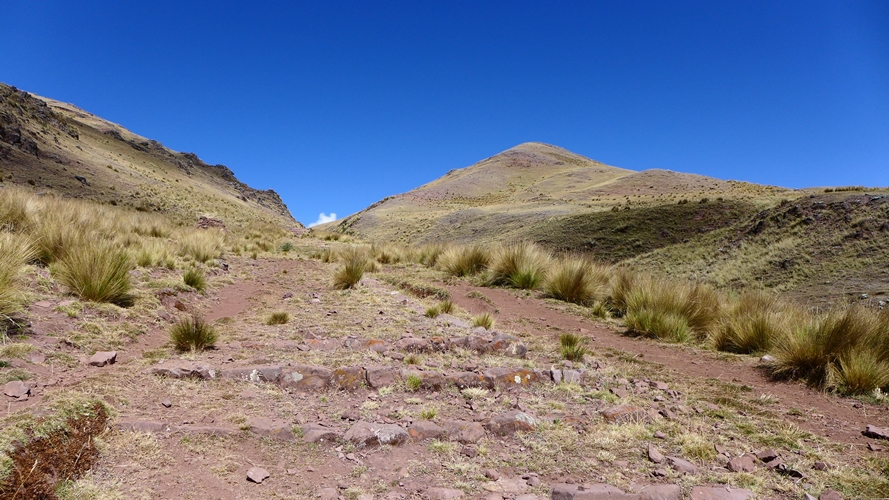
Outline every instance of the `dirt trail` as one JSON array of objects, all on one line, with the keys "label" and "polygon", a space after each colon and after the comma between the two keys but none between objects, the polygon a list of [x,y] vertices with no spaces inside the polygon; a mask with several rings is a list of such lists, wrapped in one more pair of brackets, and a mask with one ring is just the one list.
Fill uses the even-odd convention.
[{"label": "dirt trail", "polygon": [[[869,424],[885,427],[889,425],[889,407],[866,404],[850,398],[843,398],[817,391],[798,383],[773,382],[758,365],[758,360],[752,357],[742,362],[722,359],[715,353],[685,346],[658,343],[652,340],[627,337],[603,325],[555,309],[537,297],[521,297],[517,291],[489,288],[460,284],[447,286],[455,303],[475,314],[486,312],[494,313],[498,323],[519,332],[557,337],[563,332],[580,332],[590,338],[590,346],[594,349],[612,348],[629,353],[649,362],[659,363],[680,375],[721,380],[749,386],[755,393],[777,397],[776,408],[790,421],[804,429],[835,441],[863,448],[869,441],[860,433]],[[475,291],[488,298],[491,303],[466,295]],[[792,408],[800,409],[804,416],[796,417],[785,414]]]}]

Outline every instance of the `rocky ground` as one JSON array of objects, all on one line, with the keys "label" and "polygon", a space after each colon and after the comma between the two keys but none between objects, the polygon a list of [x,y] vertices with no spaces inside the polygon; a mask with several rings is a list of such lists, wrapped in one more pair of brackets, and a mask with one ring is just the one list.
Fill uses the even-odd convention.
[{"label": "rocky ground", "polygon": [[[30,276],[33,300],[23,315],[30,323],[23,336],[10,336],[2,352],[8,421],[26,412],[43,412],[54,401],[74,393],[100,397],[115,413],[108,431],[97,437],[102,455],[93,470],[61,491],[70,498],[320,498],[661,499],[801,498],[889,497],[888,401],[843,399],[794,384],[775,384],[766,378],[757,359],[717,354],[623,337],[613,325],[594,322],[580,308],[544,300],[533,293],[476,287],[461,281],[442,282],[435,272],[414,264],[384,266],[351,291],[336,291],[329,285],[334,266],[307,257],[323,243],[303,238],[303,247],[276,258],[229,258],[227,270],[215,270],[206,295],[183,287],[178,272],[157,269],[133,271],[140,295],[131,309],[85,303],[66,297],[45,271],[35,268]],[[181,314],[205,315],[221,333],[215,349],[183,354],[172,349],[167,339],[171,322]],[[458,310],[432,319],[423,314],[437,300],[416,296],[389,283],[411,279],[448,291]],[[557,335],[568,331],[587,337],[590,352],[581,363],[561,360]],[[470,327],[472,314],[491,312],[498,321],[491,330]],[[268,326],[267,319],[274,312],[288,312],[288,323]]]}]

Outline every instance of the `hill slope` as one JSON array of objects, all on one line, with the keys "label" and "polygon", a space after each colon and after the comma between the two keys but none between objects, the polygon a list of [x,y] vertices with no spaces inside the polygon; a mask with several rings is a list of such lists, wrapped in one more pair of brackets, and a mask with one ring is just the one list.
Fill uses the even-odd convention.
[{"label": "hill slope", "polygon": [[387,198],[356,214],[327,227],[359,235],[367,239],[416,243],[435,241],[473,242],[512,239],[532,239],[556,250],[594,252],[603,260],[616,261],[675,243],[729,225],[774,203],[776,196],[788,190],[662,170],[633,171],[607,165],[554,146],[538,143],[525,143],[463,169],[455,170],[436,180],[406,193]]},{"label": "hill slope", "polygon": [[139,210],[163,212],[181,221],[193,221],[200,215],[220,217],[229,225],[246,225],[260,221],[278,225],[299,226],[274,190],[256,190],[237,180],[231,170],[222,165],[207,165],[194,154],[176,152],[69,104],[36,96],[0,83],[0,179],[5,183],[30,185],[39,192],[52,192],[68,197],[83,198],[105,203],[132,207]]}]

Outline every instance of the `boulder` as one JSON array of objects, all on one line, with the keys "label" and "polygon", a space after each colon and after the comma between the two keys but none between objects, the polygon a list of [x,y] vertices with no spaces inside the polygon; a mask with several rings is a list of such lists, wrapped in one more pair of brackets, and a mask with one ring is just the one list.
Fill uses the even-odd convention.
[{"label": "boulder", "polygon": [[866,437],[877,439],[882,439],[889,440],[889,430],[885,429],[872,425],[867,425],[863,433]]},{"label": "boulder", "polygon": [[250,417],[247,422],[250,432],[260,436],[281,440],[290,441],[294,440],[294,436],[290,425],[285,422],[278,420],[274,420],[263,417]]},{"label": "boulder", "polygon": [[695,465],[683,459],[678,457],[668,456],[666,459],[673,469],[679,472],[690,474],[697,474],[698,470]]},{"label": "boulder", "polygon": [[658,484],[654,485],[648,485],[642,488],[638,493],[640,500],[679,500],[681,496],[681,489],[679,485],[673,484]]},{"label": "boulder", "polygon": [[517,368],[499,367],[486,369],[482,374],[487,379],[489,379],[491,384],[503,387],[522,387],[527,386],[538,380],[539,374],[534,370],[523,368]]},{"label": "boulder", "polygon": [[420,388],[436,391],[441,389],[444,385],[444,379],[443,375],[437,372],[416,370],[417,369],[402,369],[401,374],[402,380],[408,380],[408,378],[412,376],[417,377],[421,380]]},{"label": "boulder", "polygon": [[483,485],[483,489],[489,492],[500,493],[506,495],[516,495],[524,493],[529,489],[529,487],[526,481],[520,478],[510,478],[502,477],[495,481],[489,481]]},{"label": "boulder", "polygon": [[397,368],[385,366],[378,366],[374,367],[366,367],[366,376],[368,385],[372,388],[378,389],[379,388],[394,385],[399,379],[399,369]]},{"label": "boulder", "polygon": [[493,384],[490,379],[480,374],[473,372],[465,371],[451,374],[446,376],[447,381],[461,390],[470,387],[478,387],[490,389],[493,389]]},{"label": "boulder", "polygon": [[26,396],[30,394],[30,388],[29,384],[19,380],[14,380],[16,381],[11,381],[5,384],[4,389],[4,394],[10,397],[16,398],[20,398]]},{"label": "boulder", "polygon": [[395,348],[399,350],[410,352],[425,352],[431,349],[428,341],[421,338],[407,337],[401,339],[395,343]]},{"label": "boulder", "polygon": [[504,334],[497,334],[490,342],[487,347],[486,351],[506,356],[521,358],[525,356],[528,350],[524,343],[516,337]]},{"label": "boulder", "polygon": [[354,366],[350,367],[343,367],[335,369],[331,379],[334,386],[344,390],[355,390],[361,388],[367,384],[366,372],[364,368],[359,366]]},{"label": "boulder", "polygon": [[442,438],[445,434],[445,430],[441,427],[430,421],[419,421],[413,423],[407,430],[411,438],[415,440],[436,439]]},{"label": "boulder", "polygon": [[186,361],[176,361],[165,361],[150,368],[148,372],[154,375],[178,379],[193,378],[207,380],[215,378],[219,373],[207,365],[201,363]]},{"label": "boulder", "polygon": [[342,438],[343,437],[343,433],[334,428],[324,426],[317,424],[307,424],[301,428],[302,432],[302,438],[304,442],[313,443],[333,443]]},{"label": "boulder", "polygon": [[755,456],[750,454],[746,454],[739,457],[733,458],[727,464],[726,468],[733,472],[746,472],[750,473],[755,471]]}]

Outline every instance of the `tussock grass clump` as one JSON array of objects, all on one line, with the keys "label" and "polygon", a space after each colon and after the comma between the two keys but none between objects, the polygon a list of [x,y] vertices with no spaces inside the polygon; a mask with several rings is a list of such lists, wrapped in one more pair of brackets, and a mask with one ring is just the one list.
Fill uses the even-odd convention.
[{"label": "tussock grass clump", "polygon": [[746,354],[768,352],[775,339],[785,334],[792,318],[800,316],[792,310],[776,300],[774,296],[762,291],[746,291],[733,301],[711,336],[710,342],[716,350]]},{"label": "tussock grass clump", "polygon": [[170,337],[176,350],[183,351],[195,351],[205,349],[214,345],[217,340],[218,335],[214,328],[200,316],[195,315],[182,318],[174,324],[170,331]]},{"label": "tussock grass clump", "polygon": [[448,274],[460,277],[471,276],[483,271],[490,261],[490,254],[488,250],[480,245],[467,246],[453,247],[444,250],[438,258],[437,263],[440,268]]},{"label": "tussock grass clump", "polygon": [[812,385],[824,388],[832,388],[849,393],[863,393],[889,387],[889,311],[878,312],[862,306],[855,305],[844,309],[835,309],[812,317],[776,340],[772,353],[776,360],[773,366],[773,375],[778,378],[802,378]]},{"label": "tussock grass clump", "polygon": [[585,338],[580,335],[571,333],[562,333],[559,338],[561,355],[565,359],[571,361],[582,361],[584,357],[588,352],[585,346]]},{"label": "tussock grass clump", "polygon": [[488,280],[491,285],[508,286],[523,289],[535,289],[543,282],[550,259],[549,254],[532,242],[520,242],[499,247],[494,253],[489,266],[489,275]]},{"label": "tussock grass clump", "polygon": [[438,306],[439,311],[443,314],[450,314],[454,312],[456,306],[449,298],[440,302]]},{"label": "tussock grass clump", "polygon": [[33,247],[23,238],[3,233],[0,237],[0,315],[6,315],[19,309],[22,296],[18,288],[19,273],[24,266],[34,255]]},{"label": "tussock grass clump", "polygon": [[628,305],[628,299],[632,290],[635,288],[639,279],[633,272],[625,269],[619,269],[613,277],[608,304],[610,309],[616,316],[621,317],[627,313]]},{"label": "tussock grass clump", "polygon": [[333,282],[334,288],[344,290],[353,288],[359,283],[365,272],[369,270],[370,266],[369,259],[367,253],[364,249],[356,247],[351,247],[341,253],[341,257],[342,263],[334,273]]},{"label": "tussock grass clump", "polygon": [[604,300],[611,277],[611,270],[607,267],[582,258],[562,258],[548,274],[544,287],[544,291],[549,297],[589,307],[598,301]]},{"label": "tussock grass clump", "polygon": [[183,256],[188,256],[199,262],[203,263],[222,257],[224,246],[224,235],[221,231],[214,229],[203,229],[205,230],[189,231],[180,235],[180,246],[179,253]]},{"label": "tussock grass clump", "polygon": [[274,312],[267,318],[266,323],[268,325],[280,325],[288,323],[290,319],[290,315],[286,312]]},{"label": "tussock grass clump", "polygon": [[416,261],[428,267],[433,267],[437,264],[438,260],[446,248],[445,245],[438,243],[431,243],[420,246],[414,254]]},{"label": "tussock grass clump", "polygon": [[202,293],[206,288],[207,283],[205,274],[202,269],[196,267],[192,267],[183,272],[183,282],[189,286]]},{"label": "tussock grass clump", "polygon": [[488,330],[494,329],[493,328],[495,321],[494,317],[489,313],[484,313],[474,317],[473,320],[473,327],[482,327]]},{"label": "tussock grass clump", "polygon": [[626,325],[631,333],[653,337],[673,342],[688,342],[692,340],[701,340],[707,337],[721,315],[721,306],[719,294],[709,285],[692,283],[670,282],[651,279],[638,280],[626,296]]},{"label": "tussock grass clump", "polygon": [[441,312],[438,306],[433,306],[427,308],[424,314],[424,316],[431,318],[434,318],[441,314]]},{"label": "tussock grass clump", "polygon": [[391,244],[385,244],[379,245],[375,243],[371,247],[371,255],[381,264],[386,265],[399,263],[408,259],[411,253],[401,247]]},{"label": "tussock grass clump", "polygon": [[28,231],[34,226],[35,222],[32,208],[34,203],[32,194],[22,189],[14,188],[4,188],[4,196],[0,196],[0,230],[17,233]]},{"label": "tussock grass clump", "polygon": [[406,377],[404,382],[406,390],[410,392],[415,392],[419,390],[422,386],[423,382],[421,377],[415,374],[411,374]]},{"label": "tussock grass clump", "polygon": [[133,301],[129,272],[133,265],[126,251],[109,242],[99,242],[93,245],[78,245],[66,252],[66,256],[52,268],[53,274],[75,294],[86,300],[97,302],[106,302],[128,307]]}]

